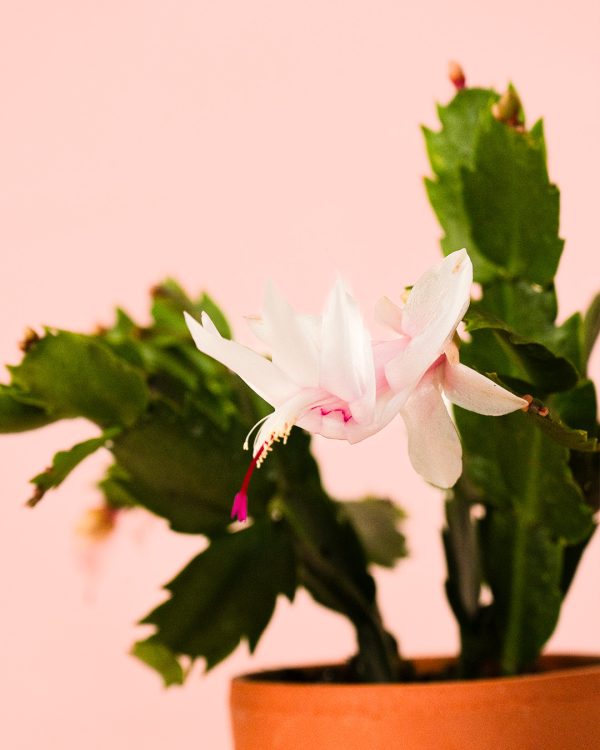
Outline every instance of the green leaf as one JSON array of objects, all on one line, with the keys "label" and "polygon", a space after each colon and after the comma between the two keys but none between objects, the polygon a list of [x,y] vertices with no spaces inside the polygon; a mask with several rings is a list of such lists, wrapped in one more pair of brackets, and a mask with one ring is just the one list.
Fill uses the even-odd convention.
[{"label": "green leaf", "polygon": [[118,463],[114,463],[108,469],[104,478],[98,484],[98,488],[103,492],[106,503],[112,507],[117,508],[129,508],[142,505],[134,493],[135,489],[129,475]]},{"label": "green leaf", "polygon": [[584,317],[583,353],[584,361],[586,365],[590,357],[600,331],[600,294],[598,294],[591,303]]},{"label": "green leaf", "polygon": [[77,444],[67,451],[60,451],[55,455],[51,466],[43,472],[34,477],[31,482],[36,485],[37,490],[30,504],[36,504],[49,489],[58,487],[71,472],[87,457],[92,454],[100,448],[105,446],[118,435],[121,429],[117,427],[105,431],[101,436],[87,440]]},{"label": "green leaf", "polygon": [[479,89],[464,89],[457,94],[447,107],[437,107],[442,129],[439,133],[423,128],[428,154],[437,180],[425,180],[428,197],[445,233],[442,243],[442,250],[446,255],[463,247],[467,248],[474,265],[475,280],[480,282],[492,280],[501,271],[481,253],[473,236],[472,229],[464,206],[462,168],[473,164],[478,136],[483,122],[491,118],[491,107],[498,97],[494,91]]},{"label": "green leaf", "polygon": [[569,467],[569,451],[543,432],[529,415],[519,412],[499,417],[490,418],[455,407],[455,417],[462,439],[465,458],[464,478],[478,491],[478,500],[487,505],[505,509],[512,509],[531,523],[538,523],[550,529],[553,535],[566,543],[573,544],[581,540],[591,529],[591,515],[571,474]]},{"label": "green leaf", "polygon": [[542,127],[539,123],[530,133],[520,132],[490,117],[484,121],[478,135],[473,163],[461,169],[465,210],[473,237],[479,252],[508,276],[521,278],[544,286],[554,278],[564,243],[558,236],[559,216],[559,193],[557,187],[549,182],[546,164],[546,151]]},{"label": "green leaf", "polygon": [[555,442],[572,450],[592,453],[600,450],[597,437],[589,437],[585,430],[574,429],[568,426],[550,412],[545,416],[541,416],[530,409],[528,413],[529,418],[533,420],[537,427],[547,435]]},{"label": "green leaf", "polygon": [[255,648],[273,613],[277,597],[282,594],[292,601],[295,590],[295,563],[292,541],[284,524],[264,519],[243,530],[214,539],[207,550],[198,555],[167,587],[172,597],[143,619],[143,624],[156,625],[157,631],[153,637],[175,654],[205,659],[207,669],[211,669],[231,653],[243,639],[247,641],[252,652]]},{"label": "green leaf", "polygon": [[557,413],[560,419],[570,427],[579,430],[584,430],[592,435],[598,434],[597,416],[597,398],[594,384],[589,380],[581,380],[573,389],[552,395],[548,403],[552,412]]},{"label": "green leaf", "polygon": [[[113,451],[118,463],[127,473],[129,480],[119,480],[120,488],[134,496],[141,505],[168,520],[174,530],[189,533],[214,534],[224,529],[230,522],[230,512],[232,501],[241,484],[250,460],[248,454],[242,447],[249,426],[233,420],[228,431],[217,430],[212,422],[199,411],[191,410],[187,413],[177,412],[164,403],[155,403],[150,411],[131,428],[115,438]],[[250,515],[262,515],[274,490],[269,477],[269,462],[256,472],[252,484]]]},{"label": "green leaf", "polygon": [[496,615],[503,629],[503,644],[501,656],[501,669],[504,674],[514,674],[532,665],[556,626],[562,601],[561,579],[562,573],[563,545],[552,536],[547,528],[537,525],[526,525],[521,517],[511,512],[502,512],[493,510],[481,525],[481,532],[485,571],[493,593]]},{"label": "green leaf", "polygon": [[[471,312],[479,311],[484,315],[502,321],[510,328],[523,337],[534,340],[540,340],[540,336],[546,335],[550,331],[554,330],[553,324],[557,314],[557,303],[554,285],[550,284],[545,287],[520,279],[507,280],[503,279],[497,279],[484,286],[484,294],[481,300],[471,305]],[[527,310],[527,314],[523,315],[523,310]]]},{"label": "green leaf", "polygon": [[14,385],[26,393],[54,419],[84,417],[103,427],[132,424],[145,409],[148,398],[147,388],[139,371],[120,359],[104,345],[90,337],[65,331],[55,332],[48,331],[46,336],[30,348],[20,365],[10,368]]},{"label": "green leaf", "polygon": [[54,418],[50,416],[40,407],[27,403],[26,397],[17,389],[10,386],[0,385],[0,433],[11,433],[25,431],[38,428],[53,422]]},{"label": "green leaf", "polygon": [[394,567],[398,560],[407,556],[406,539],[397,526],[406,518],[404,512],[389,500],[374,498],[367,498],[359,501],[343,502],[342,505],[356,531],[364,549],[368,562],[377,565],[390,568]]},{"label": "green leaf", "polygon": [[481,547],[488,582],[493,592],[497,615],[496,627],[499,637],[503,670],[510,674],[525,667],[550,635],[558,617],[561,601],[562,558],[565,549],[587,539],[593,530],[593,515],[571,473],[569,465],[569,451],[540,430],[530,417],[521,412],[491,419],[456,408],[455,413],[464,448],[464,480],[470,486],[473,499],[485,505],[488,514],[481,528]]},{"label": "green leaf", "polygon": [[136,642],[132,648],[131,654],[159,673],[163,680],[165,688],[175,684],[180,686],[184,683],[186,674],[177,658],[170,649],[155,638],[152,637],[143,641]]},{"label": "green leaf", "polygon": [[496,372],[503,381],[515,380],[530,384],[541,393],[549,393],[572,388],[578,381],[578,372],[566,358],[556,355],[541,343],[529,340],[515,332],[503,322],[483,314],[479,309],[470,310],[466,319],[466,329],[473,337],[473,344],[464,346],[461,352],[466,363],[480,371],[491,373]]}]

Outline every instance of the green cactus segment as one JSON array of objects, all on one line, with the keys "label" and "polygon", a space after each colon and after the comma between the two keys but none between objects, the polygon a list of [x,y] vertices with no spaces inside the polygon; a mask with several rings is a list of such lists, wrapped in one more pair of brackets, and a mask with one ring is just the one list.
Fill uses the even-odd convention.
[{"label": "green cactus segment", "polygon": [[193,559],[183,571],[165,587],[172,596],[146,617],[142,623],[156,626],[156,634],[152,637],[173,654],[204,659],[209,670],[229,655],[243,639],[248,643],[250,650],[254,650],[273,613],[277,598],[281,593],[292,601],[296,587],[296,572],[292,538],[285,524],[264,519],[243,530],[214,539],[206,550]]},{"label": "green cactus segment", "polygon": [[44,409],[31,403],[31,398],[18,389],[5,385],[0,385],[0,433],[9,433],[26,431],[42,427],[54,421],[54,417],[50,416]]},{"label": "green cactus segment", "polygon": [[[585,318],[576,313],[557,327],[557,303],[553,280],[564,244],[559,235],[559,193],[548,177],[543,127],[540,122],[528,131],[522,125],[497,121],[491,111],[497,95],[477,90],[462,90],[447,107],[440,107],[441,132],[424,132],[435,180],[426,181],[429,197],[445,232],[442,247],[444,254],[465,246],[473,259],[475,279],[481,283],[481,298],[472,304],[467,319],[468,342],[461,347],[462,362],[535,399],[527,414],[518,413],[494,419],[456,409],[456,419],[463,443],[463,476],[448,502],[448,527],[445,534],[448,571],[447,593],[461,627],[463,671],[467,677],[498,672],[512,675],[533,665],[555,626],[565,594],[585,546],[594,531],[593,512],[598,506],[600,464],[595,389],[585,377],[587,361],[600,325],[599,303],[595,300]],[[492,602],[480,603],[480,588],[485,583],[492,592]],[[474,519],[469,508],[482,505]]]},{"label": "green cactus segment", "polygon": [[101,436],[87,440],[77,444],[67,451],[60,451],[54,457],[51,466],[43,472],[34,477],[31,482],[36,485],[36,493],[31,504],[36,504],[49,489],[58,487],[67,477],[83,460],[103,447],[112,447],[112,441],[119,433],[122,428],[116,427],[105,431]]},{"label": "green cactus segment", "polygon": [[27,395],[53,419],[84,417],[104,428],[119,425],[131,425],[145,410],[149,396],[145,381],[142,373],[118,357],[100,342],[92,337],[65,331],[56,332],[48,330],[44,338],[32,345],[20,365],[10,368],[13,384]]}]

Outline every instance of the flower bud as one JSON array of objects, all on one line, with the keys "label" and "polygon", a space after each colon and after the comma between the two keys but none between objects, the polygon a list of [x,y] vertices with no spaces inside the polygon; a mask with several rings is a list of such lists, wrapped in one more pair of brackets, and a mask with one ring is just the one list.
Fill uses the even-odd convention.
[{"label": "flower bud", "polygon": [[448,75],[450,80],[457,90],[465,89],[466,82],[465,75],[463,70],[461,66],[455,61],[451,61],[448,66]]},{"label": "flower bud", "polygon": [[502,95],[498,101],[492,107],[492,115],[499,121],[514,127],[522,125],[522,116],[521,118],[522,107],[521,102],[516,92],[512,86],[510,86]]},{"label": "flower bud", "polygon": [[19,348],[22,352],[26,353],[30,350],[32,346],[40,340],[40,337],[36,331],[30,327],[26,327],[22,340],[19,343]]}]

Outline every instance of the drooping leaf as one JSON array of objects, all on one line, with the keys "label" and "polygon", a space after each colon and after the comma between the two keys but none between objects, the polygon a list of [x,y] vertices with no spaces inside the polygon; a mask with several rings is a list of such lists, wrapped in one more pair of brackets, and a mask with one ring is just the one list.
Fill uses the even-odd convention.
[{"label": "drooping leaf", "polygon": [[37,487],[33,504],[37,504],[49,489],[58,487],[66,478],[83,460],[114,439],[122,429],[117,427],[108,429],[99,437],[90,439],[77,444],[67,451],[60,451],[53,458],[52,465],[43,472],[35,476],[31,481]]},{"label": "drooping leaf", "polygon": [[165,688],[174,685],[182,685],[185,680],[185,672],[179,661],[173,652],[166,646],[155,638],[151,637],[145,640],[136,642],[132,648],[131,654],[159,673],[163,680]]},{"label": "drooping leaf", "polygon": [[53,419],[84,417],[104,427],[132,424],[144,411],[148,398],[147,388],[140,372],[111,352],[108,348],[91,337],[65,331],[49,332],[28,351],[20,365],[10,368],[14,385],[32,397]]},{"label": "drooping leaf", "polygon": [[10,386],[0,385],[0,433],[7,433],[20,432],[38,428],[53,422],[54,418],[49,415],[40,407],[27,402],[27,397],[17,389]]},{"label": "drooping leaf", "polygon": [[585,430],[574,429],[568,426],[550,412],[546,416],[542,416],[538,413],[533,412],[528,412],[528,416],[533,420],[537,427],[558,444],[571,450],[594,453],[600,450],[597,437],[593,436],[591,438]]},{"label": "drooping leaf", "polygon": [[284,524],[264,519],[241,531],[214,539],[208,549],[195,557],[179,575],[166,586],[172,596],[146,617],[142,623],[156,626],[156,633],[153,637],[176,655],[187,655],[193,659],[204,657],[207,669],[212,668],[232,652],[243,639],[247,641],[251,651],[255,648],[272,615],[278,595],[282,594],[292,601],[296,587],[295,564],[292,541]]},{"label": "drooping leaf", "polygon": [[346,502],[342,503],[345,513],[349,516],[363,546],[368,562],[377,565],[390,568],[394,567],[397,561],[407,555],[406,539],[399,529],[399,525],[405,518],[405,513],[389,500],[368,497],[360,501]]},{"label": "drooping leaf", "polygon": [[539,393],[550,393],[571,388],[577,383],[578,373],[574,366],[564,357],[558,356],[541,343],[529,340],[515,332],[503,322],[483,313],[479,310],[469,311],[466,321],[466,329],[473,337],[473,345],[462,348],[463,358],[467,364],[482,372],[496,372],[504,382],[517,381],[531,384]]}]

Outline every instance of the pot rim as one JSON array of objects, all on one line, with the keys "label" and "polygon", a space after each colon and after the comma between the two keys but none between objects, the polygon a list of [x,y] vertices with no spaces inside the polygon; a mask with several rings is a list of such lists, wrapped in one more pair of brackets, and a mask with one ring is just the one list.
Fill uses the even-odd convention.
[{"label": "pot rim", "polygon": [[[284,671],[292,670],[300,672],[307,670],[318,670],[343,666],[344,662],[293,665],[267,669],[239,675],[232,678],[232,684],[266,686],[289,686],[295,689],[317,689],[321,690],[325,688],[365,690],[376,688],[381,689],[425,688],[431,686],[438,688],[451,688],[467,685],[495,685],[520,684],[524,682],[541,682],[554,679],[559,675],[566,678],[600,669],[600,654],[593,654],[582,652],[553,652],[541,656],[539,662],[544,671],[517,675],[455,680],[451,679],[431,679],[424,681],[381,683],[354,683],[330,681],[324,682],[305,682],[292,679],[278,679],[277,675]],[[432,675],[439,669],[457,662],[457,656],[439,655],[416,656],[407,657],[405,660],[425,667],[423,674]]]}]

